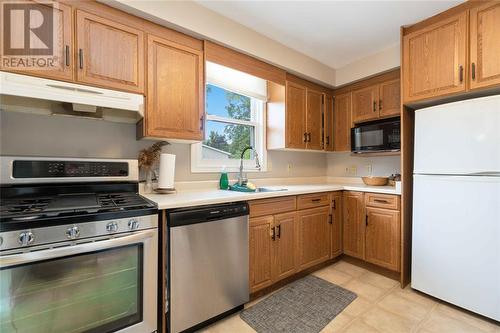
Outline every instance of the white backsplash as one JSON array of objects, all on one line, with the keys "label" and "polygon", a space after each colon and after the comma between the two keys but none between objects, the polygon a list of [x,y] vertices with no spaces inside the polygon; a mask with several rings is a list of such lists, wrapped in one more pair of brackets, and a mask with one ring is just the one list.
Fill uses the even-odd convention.
[{"label": "white backsplash", "polygon": [[375,176],[388,176],[395,173],[400,173],[401,168],[400,163],[400,156],[385,156],[371,157],[353,156],[348,152],[344,153],[332,153],[327,155],[327,175],[330,177],[360,177],[372,175]]}]

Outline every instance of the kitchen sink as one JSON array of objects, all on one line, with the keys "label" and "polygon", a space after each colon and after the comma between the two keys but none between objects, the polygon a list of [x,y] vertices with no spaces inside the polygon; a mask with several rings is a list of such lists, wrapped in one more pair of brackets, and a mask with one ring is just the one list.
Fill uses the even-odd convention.
[{"label": "kitchen sink", "polygon": [[265,187],[258,187],[255,192],[273,192],[286,191],[289,189],[283,188]]}]

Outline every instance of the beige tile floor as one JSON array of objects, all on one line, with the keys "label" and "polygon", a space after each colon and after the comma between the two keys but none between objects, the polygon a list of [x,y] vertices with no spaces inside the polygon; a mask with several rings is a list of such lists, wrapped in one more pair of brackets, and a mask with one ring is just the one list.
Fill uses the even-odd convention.
[{"label": "beige tile floor", "polygon": [[[314,273],[317,276],[354,292],[359,296],[352,303],[322,330],[323,333],[337,332],[346,333],[366,333],[375,332],[402,333],[406,332],[433,333],[500,333],[500,325],[415,291],[410,288],[401,289],[397,282],[378,274],[373,273],[344,261],[340,261]],[[203,330],[204,333],[250,333],[255,331],[236,314],[212,325]],[[246,305],[246,307],[253,305],[262,299],[258,299]]]}]

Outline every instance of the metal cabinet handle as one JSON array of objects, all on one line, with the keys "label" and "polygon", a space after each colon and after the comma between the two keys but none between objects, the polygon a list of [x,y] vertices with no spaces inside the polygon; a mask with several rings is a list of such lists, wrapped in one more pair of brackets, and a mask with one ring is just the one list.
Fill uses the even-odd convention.
[{"label": "metal cabinet handle", "polygon": [[279,225],[275,228],[277,228],[277,238],[280,239],[281,235],[281,225]]},{"label": "metal cabinet handle", "polygon": [[200,130],[202,130],[203,132],[204,128],[204,116],[203,114],[200,118]]},{"label": "metal cabinet handle", "polygon": [[328,136],[326,136],[326,145],[328,146],[330,143],[330,137]]},{"label": "metal cabinet handle", "polygon": [[66,66],[70,66],[70,50],[69,45],[66,45],[65,48],[65,62]]},{"label": "metal cabinet handle", "polygon": [[81,49],[79,49],[79,68],[82,69],[83,69],[83,50]]},{"label": "metal cabinet handle", "polygon": [[309,131],[308,136],[308,142],[311,142],[311,134]]},{"label": "metal cabinet handle", "polygon": [[459,81],[462,82],[463,82],[463,67],[461,64],[459,67]]},{"label": "metal cabinet handle", "polygon": [[276,238],[276,234],[275,227],[272,227],[271,230],[271,239],[274,241]]},{"label": "metal cabinet handle", "polygon": [[333,204],[332,208],[335,209],[336,209],[336,199],[333,200]]},{"label": "metal cabinet handle", "polygon": [[472,80],[475,80],[476,74],[476,67],[474,62],[471,64],[472,68],[472,72],[471,74]]},{"label": "metal cabinet handle", "polygon": [[365,215],[365,226],[368,226],[368,215]]},{"label": "metal cabinet handle", "polygon": [[306,142],[307,142],[307,133],[304,133],[304,137],[303,141]]},{"label": "metal cabinet handle", "polygon": [[333,224],[333,216],[331,213],[329,216],[329,224]]},{"label": "metal cabinet handle", "polygon": [[382,101],[380,98],[379,103],[379,109],[381,112],[382,108]]},{"label": "metal cabinet handle", "polygon": [[376,112],[377,108],[377,101],[373,101],[373,112]]},{"label": "metal cabinet handle", "polygon": [[388,204],[389,202],[387,200],[379,199],[375,199],[372,201],[380,203],[384,203]]}]

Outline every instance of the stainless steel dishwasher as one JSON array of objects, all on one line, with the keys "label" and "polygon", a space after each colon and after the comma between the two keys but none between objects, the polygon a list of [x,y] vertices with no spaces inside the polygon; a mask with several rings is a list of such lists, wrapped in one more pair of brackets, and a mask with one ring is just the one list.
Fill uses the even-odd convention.
[{"label": "stainless steel dishwasher", "polygon": [[170,291],[168,299],[169,310],[167,322],[171,333],[197,329],[213,321],[243,308],[243,304],[249,301],[249,243],[248,204],[244,202],[172,210],[167,213],[167,221],[169,228],[169,262],[167,266],[169,280],[167,284]]}]

